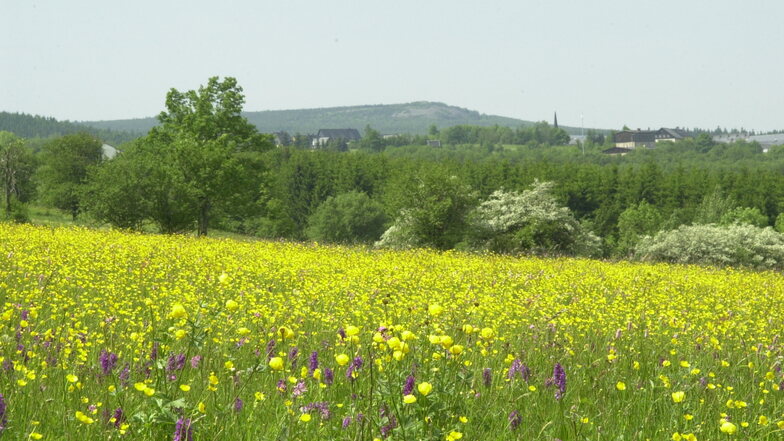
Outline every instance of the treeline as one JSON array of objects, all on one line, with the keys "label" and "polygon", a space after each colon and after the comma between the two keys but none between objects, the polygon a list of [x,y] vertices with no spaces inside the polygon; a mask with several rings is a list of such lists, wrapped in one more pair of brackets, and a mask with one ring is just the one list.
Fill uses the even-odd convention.
[{"label": "treeline", "polygon": [[64,121],[59,121],[51,117],[45,117],[18,113],[0,112],[0,131],[7,131],[23,138],[51,138],[71,134],[86,132],[112,145],[116,146],[139,137],[138,133],[134,133],[89,127],[81,124]]},{"label": "treeline", "polygon": [[[240,115],[243,97],[234,79],[214,79],[197,91],[169,91],[166,111],[159,116],[161,124],[145,136],[123,146],[123,153],[111,161],[100,158],[100,142],[89,134],[67,135],[50,141],[35,155],[19,139],[8,133],[0,137],[0,152],[8,157],[1,172],[7,216],[24,221],[24,202],[35,201],[62,209],[75,218],[136,230],[206,234],[214,228],[263,238],[364,244],[388,247],[423,247],[519,254],[594,256],[746,265],[763,268],[784,267],[784,203],[784,146],[774,147],[765,154],[757,143],[717,144],[707,135],[636,151],[621,157],[602,154],[608,140],[590,139],[583,146],[551,145],[565,139],[559,130],[544,123],[521,129],[494,127],[456,127],[421,135],[386,138],[368,127],[362,140],[342,148],[312,149],[309,145],[274,147],[270,136],[262,135]],[[442,140],[442,147],[407,144],[413,140]]]}]

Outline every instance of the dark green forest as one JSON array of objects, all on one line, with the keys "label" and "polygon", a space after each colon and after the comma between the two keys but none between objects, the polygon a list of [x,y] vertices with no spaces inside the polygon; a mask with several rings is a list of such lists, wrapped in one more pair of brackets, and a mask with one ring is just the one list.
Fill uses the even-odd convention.
[{"label": "dark green forest", "polygon": [[[147,231],[208,234],[215,229],[269,239],[306,240],[397,247],[415,246],[521,254],[572,255],[620,258],[645,256],[652,237],[667,234],[693,234],[691,226],[709,226],[724,234],[744,227],[767,232],[761,258],[736,247],[726,252],[740,254],[746,260],[770,262],[766,254],[784,247],[778,232],[784,230],[784,146],[772,146],[766,153],[757,142],[716,143],[707,133],[618,156],[601,153],[612,145],[609,136],[592,131],[583,145],[569,145],[567,132],[544,123],[516,127],[459,125],[443,129],[431,126],[426,133],[383,138],[377,129],[367,126],[362,140],[349,143],[334,143],[314,150],[308,142],[276,147],[270,135],[262,135],[241,113],[244,98],[236,81],[214,79],[197,91],[182,92],[172,89],[166,100],[167,110],[159,115],[160,124],[144,136],[122,145],[122,153],[112,160],[99,158],[100,139],[93,133],[68,134],[50,139],[34,154],[29,140],[6,133],[2,138],[5,213],[10,220],[26,221],[25,206],[35,204],[56,207],[87,223]],[[426,144],[432,140],[441,140],[441,147]]]},{"label": "dark green forest", "polygon": [[116,146],[139,137],[137,133],[93,127],[81,124],[65,121],[59,121],[53,118],[16,113],[0,112],[0,131],[7,131],[23,138],[49,138],[84,132],[89,133],[111,145]]}]

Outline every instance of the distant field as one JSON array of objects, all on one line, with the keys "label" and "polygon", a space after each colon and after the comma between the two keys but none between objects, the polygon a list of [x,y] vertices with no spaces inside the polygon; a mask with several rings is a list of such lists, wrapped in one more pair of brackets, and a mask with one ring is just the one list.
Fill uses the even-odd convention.
[{"label": "distant field", "polygon": [[0,338],[3,342],[0,358],[0,430],[5,439],[270,440],[579,440],[781,440],[784,433],[784,401],[781,334],[784,324],[784,276],[779,274],[568,259],[523,259],[425,251],[391,252],[317,245],[255,242],[0,224]]}]

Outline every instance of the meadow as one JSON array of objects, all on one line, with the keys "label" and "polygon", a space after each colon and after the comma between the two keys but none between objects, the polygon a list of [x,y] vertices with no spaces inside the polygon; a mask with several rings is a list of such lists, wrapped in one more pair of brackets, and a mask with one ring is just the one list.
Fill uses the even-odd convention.
[{"label": "meadow", "polygon": [[784,385],[781,333],[784,328],[784,277],[777,273],[683,266],[601,262],[596,260],[519,258],[421,250],[387,251],[321,245],[138,234],[84,229],[0,224],[0,436],[5,440],[72,440],[115,439],[144,440],[509,440],[779,440],[784,438]]}]

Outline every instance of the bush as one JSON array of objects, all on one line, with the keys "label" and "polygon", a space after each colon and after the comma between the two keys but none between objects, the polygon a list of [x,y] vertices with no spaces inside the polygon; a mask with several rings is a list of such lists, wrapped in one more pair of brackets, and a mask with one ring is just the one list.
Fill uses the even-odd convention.
[{"label": "bush", "polygon": [[373,200],[364,193],[358,192],[350,192],[327,198],[309,218],[306,234],[309,239],[337,243],[369,243],[378,240],[382,233],[388,220],[381,205]]},{"label": "bush", "polygon": [[393,187],[388,194],[388,206],[396,216],[394,224],[386,231],[376,245],[380,247],[397,248],[425,247],[444,250],[453,248],[463,240],[467,226],[466,217],[475,204],[475,192],[457,176],[446,174],[441,169],[423,171]]},{"label": "bush", "polygon": [[642,236],[651,235],[655,234],[658,230],[663,222],[662,217],[658,210],[653,206],[642,200],[639,205],[630,207],[621,213],[618,220],[618,231],[619,229],[618,241],[616,250],[619,255],[626,255],[631,252]]},{"label": "bush", "polygon": [[743,224],[747,224],[763,228],[768,226],[768,219],[758,208],[738,207],[725,213],[721,218],[719,224],[722,225]]},{"label": "bush", "polygon": [[5,218],[16,223],[30,223],[31,221],[30,213],[29,209],[27,205],[15,199],[11,199],[11,209],[9,213],[5,213]]},{"label": "bush", "polygon": [[526,190],[521,193],[515,192],[496,191],[476,208],[470,217],[470,226],[469,243],[475,248],[501,253],[531,252],[539,254],[598,255],[600,241],[597,237],[582,226],[574,217],[569,209],[559,204],[552,195],[553,183],[536,181],[530,190]]},{"label": "bush", "polygon": [[688,264],[701,264],[721,266],[743,266],[758,269],[775,269],[784,268],[784,235],[776,232],[771,228],[761,228],[746,224],[734,224],[729,226],[705,225],[682,226],[675,230],[661,232],[652,237],[646,237],[638,244],[635,256],[638,260],[668,262]]}]

